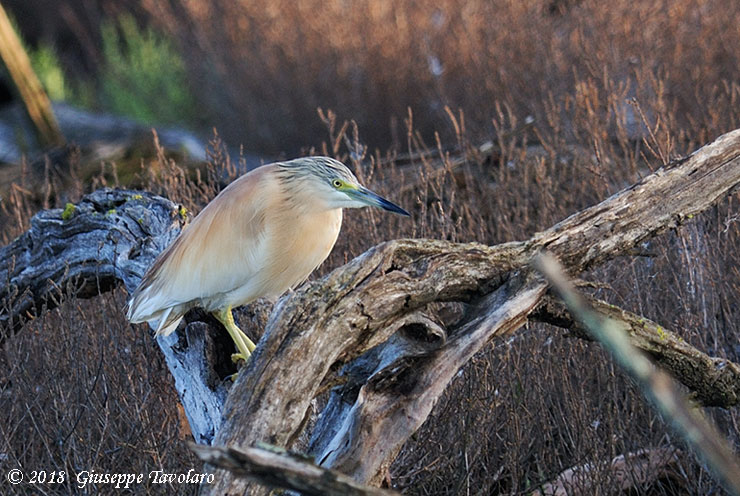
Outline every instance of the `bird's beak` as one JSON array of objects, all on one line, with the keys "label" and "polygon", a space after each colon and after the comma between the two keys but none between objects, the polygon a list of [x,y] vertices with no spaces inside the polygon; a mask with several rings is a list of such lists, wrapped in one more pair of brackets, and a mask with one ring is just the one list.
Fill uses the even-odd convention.
[{"label": "bird's beak", "polygon": [[381,208],[385,210],[406,216],[411,216],[407,211],[382,197],[371,191],[359,185],[356,190],[348,190],[346,192],[350,197],[367,205]]}]

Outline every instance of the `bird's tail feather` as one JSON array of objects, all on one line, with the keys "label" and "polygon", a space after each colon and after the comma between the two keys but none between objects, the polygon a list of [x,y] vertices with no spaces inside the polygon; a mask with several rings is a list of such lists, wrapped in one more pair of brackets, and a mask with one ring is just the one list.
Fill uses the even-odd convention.
[{"label": "bird's tail feather", "polygon": [[130,322],[135,323],[148,322],[151,328],[155,330],[155,335],[162,335],[166,336],[172,333],[177,327],[183,316],[177,305],[164,308],[159,310],[151,311],[154,305],[139,293],[136,293],[129,303],[127,311],[127,317]]},{"label": "bird's tail feather", "polygon": [[[160,336],[158,335],[166,336],[172,333],[178,326],[183,317],[182,315],[173,315],[169,314],[172,316],[167,316],[163,317],[157,322],[149,324],[156,330],[154,335]],[[168,314],[170,313],[168,310]]]}]

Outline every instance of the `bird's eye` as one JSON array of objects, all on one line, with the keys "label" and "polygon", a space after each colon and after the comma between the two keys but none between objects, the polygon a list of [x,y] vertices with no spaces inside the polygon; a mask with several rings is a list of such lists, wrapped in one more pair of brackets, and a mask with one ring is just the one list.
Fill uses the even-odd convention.
[{"label": "bird's eye", "polygon": [[340,188],[342,185],[343,184],[341,180],[337,179],[335,179],[334,181],[333,179],[332,185],[336,188]]}]

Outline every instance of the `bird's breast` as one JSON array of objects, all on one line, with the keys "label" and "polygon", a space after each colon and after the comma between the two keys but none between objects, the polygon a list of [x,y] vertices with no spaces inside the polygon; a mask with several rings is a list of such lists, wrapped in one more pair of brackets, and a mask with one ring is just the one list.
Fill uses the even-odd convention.
[{"label": "bird's breast", "polygon": [[335,209],[309,215],[299,215],[287,216],[279,222],[280,229],[273,237],[274,241],[271,245],[271,263],[267,274],[272,291],[276,296],[305,280],[315,268],[319,266],[329,255],[336,241],[341,228],[342,216],[341,209]]}]

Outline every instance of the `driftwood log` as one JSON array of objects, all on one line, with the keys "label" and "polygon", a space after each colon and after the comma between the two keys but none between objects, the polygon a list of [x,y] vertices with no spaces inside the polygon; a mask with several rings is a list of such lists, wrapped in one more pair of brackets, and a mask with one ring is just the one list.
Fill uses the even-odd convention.
[{"label": "driftwood log", "polygon": [[[631,254],[638,243],[685,222],[717,202],[740,183],[740,130],[728,133],[684,159],[678,160],[595,206],[582,211],[526,241],[490,246],[430,240],[397,240],[378,245],[332,273],[277,301],[256,351],[228,392],[221,378],[228,352],[219,353],[213,337],[224,333],[212,321],[196,314],[178,337],[159,342],[174,377],[197,442],[247,448],[261,442],[286,447],[303,435],[307,424],[313,425],[307,448],[319,464],[342,472],[361,482],[377,485],[405,441],[421,425],[455,373],[478,351],[497,337],[508,335],[533,318],[576,330],[571,317],[549,297],[546,283],[528,267],[533,256],[544,248],[556,255],[572,276],[616,257]],[[102,190],[85,197],[79,205],[37,214],[29,231],[0,252],[0,279],[8,282],[0,297],[0,326],[17,331],[26,317],[54,304],[62,288],[73,287],[86,296],[121,282],[131,291],[155,255],[176,235],[183,222],[175,205],[146,193]],[[635,343],[663,363],[706,404],[728,407],[737,404],[740,391],[740,369],[734,364],[713,359],[673,337],[665,328],[603,303],[632,330]],[[262,493],[249,480],[222,474],[215,484],[202,489],[209,494]],[[332,389],[328,402],[315,423],[309,422],[313,399],[336,379],[337,370],[344,384]]]},{"label": "driftwood log", "polygon": [[[43,211],[32,217],[30,229],[9,245],[0,249],[0,303],[0,342],[21,328],[24,321],[54,307],[69,293],[81,298],[95,296],[122,283],[131,294],[154,259],[176,237],[185,222],[184,210],[166,199],[144,192],[102,189],[84,197],[78,204],[67,204],[66,208]],[[224,384],[211,374],[213,370],[207,361],[210,340],[206,339],[203,325],[189,326],[185,336],[170,335],[156,340],[164,354],[192,428],[194,438],[199,442],[209,442],[213,437],[226,393]]]},{"label": "driftwood log", "polygon": [[645,450],[618,456],[608,461],[596,461],[569,468],[561,473],[552,481],[545,484],[539,489],[532,492],[529,496],[588,496],[597,492],[597,479],[606,472],[615,480],[617,486],[624,492],[633,491],[638,492],[644,487],[661,479],[678,478],[681,469],[679,460],[680,450],[671,446]]},{"label": "driftwood log", "polygon": [[268,446],[259,446],[239,450],[235,448],[194,444],[190,446],[202,460],[213,466],[225,469],[232,473],[261,482],[268,485],[296,491],[305,496],[390,496],[400,494],[393,491],[365,486],[358,483],[353,479],[341,473],[317,466],[307,457]]}]

